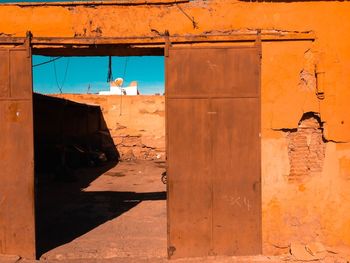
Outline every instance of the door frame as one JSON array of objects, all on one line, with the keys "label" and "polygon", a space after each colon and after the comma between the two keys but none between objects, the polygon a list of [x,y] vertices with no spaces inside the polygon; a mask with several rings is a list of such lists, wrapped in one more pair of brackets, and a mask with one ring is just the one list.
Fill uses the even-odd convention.
[{"label": "door frame", "polygon": [[[166,45],[161,43],[167,42],[162,38],[161,40],[157,40],[158,47],[144,48],[146,47],[138,48],[134,48],[134,51],[130,52],[125,51],[129,45],[124,41],[125,46],[121,47],[116,44],[112,43],[106,49],[103,44],[93,45],[103,48],[98,50],[94,49],[82,50],[78,48],[75,50],[65,50],[67,56],[79,55],[83,56],[89,54],[96,56],[103,54],[108,55],[110,54],[115,55],[127,55],[131,56],[136,54],[153,55],[163,55],[167,60],[166,53]],[[71,44],[62,43],[59,49],[52,44],[49,38],[47,38],[47,44],[52,45],[42,49],[35,48],[35,41],[30,43],[31,37],[29,38],[10,38],[13,40],[8,40],[8,38],[0,38],[0,48],[5,47],[9,47],[9,45],[17,49],[22,48],[27,48],[28,52],[28,55],[32,56],[32,54],[45,55],[61,55],[64,50],[61,46],[71,47]],[[217,36],[214,35],[208,42],[208,38],[202,38],[198,37],[198,39],[191,40],[191,38],[185,37],[183,41],[181,37],[179,37],[178,44],[184,47],[170,47],[173,48],[184,48],[189,47],[197,49],[206,47],[215,48],[243,48],[243,46],[215,46],[215,43],[222,42],[216,40]],[[261,42],[256,41],[257,35],[248,38],[243,36],[229,36],[225,37],[222,43],[235,43],[239,42],[252,43],[257,43],[261,53]],[[167,114],[167,109],[166,111],[165,123],[166,129],[166,154],[168,154],[168,150],[167,121],[168,123]],[[165,70],[165,97],[166,109],[168,99],[166,87],[167,87],[167,70]],[[277,36],[266,36],[266,40],[286,40]],[[29,259],[36,259],[35,251],[31,255],[27,254],[22,256]],[[191,46],[195,43],[206,43],[206,46]],[[45,40],[39,40],[40,45],[45,45]],[[168,210],[167,213],[167,225],[169,230],[169,222]],[[18,43],[23,42],[24,41],[24,46],[18,46]],[[259,94],[259,102],[261,108],[261,95]],[[261,88],[260,89],[261,77],[259,80],[259,93]],[[154,43],[148,43],[146,46],[150,44],[154,46]],[[33,200],[35,203],[35,198],[33,193]],[[35,248],[35,240],[32,241]],[[14,254],[22,254],[20,251]],[[34,221],[33,226],[35,231],[35,223]],[[33,118],[31,122],[33,126]],[[34,164],[34,156],[33,158],[33,166]],[[33,177],[34,175],[34,167],[33,169]],[[120,39],[115,40],[120,42]],[[258,120],[261,121],[261,116]],[[34,179],[33,181],[33,188],[34,186]],[[167,184],[167,191],[169,186]],[[31,78],[32,76],[32,70],[31,72]],[[168,231],[167,235],[169,235],[169,231]],[[168,237],[167,236],[169,242],[169,236]]]}]

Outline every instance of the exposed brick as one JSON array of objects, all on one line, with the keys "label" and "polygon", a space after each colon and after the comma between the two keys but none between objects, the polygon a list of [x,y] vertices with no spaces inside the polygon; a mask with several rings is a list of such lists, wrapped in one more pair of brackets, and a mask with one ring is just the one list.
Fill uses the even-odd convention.
[{"label": "exposed brick", "polygon": [[298,127],[297,131],[290,132],[288,136],[289,140],[289,145],[288,149],[290,164],[290,169],[289,180],[293,181],[297,181],[309,176],[313,174],[322,172],[323,165],[325,156],[325,146],[323,140],[323,132],[321,124],[316,116],[308,116],[307,118],[303,118]]}]

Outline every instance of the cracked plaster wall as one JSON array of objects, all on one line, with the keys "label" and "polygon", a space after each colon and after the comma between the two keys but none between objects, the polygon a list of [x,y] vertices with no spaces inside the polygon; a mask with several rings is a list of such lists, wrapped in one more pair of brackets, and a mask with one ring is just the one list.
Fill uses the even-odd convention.
[{"label": "cracked plaster wall", "polygon": [[[226,0],[214,0],[210,1],[195,1],[181,5],[182,9],[196,21],[196,27],[175,5],[119,6],[107,5],[59,7],[55,6],[20,7],[16,5],[0,6],[0,32],[5,35],[24,36],[27,30],[31,30],[35,36],[73,37],[78,36],[106,37],[125,36],[153,36],[168,29],[171,34],[200,34],[204,32],[246,32],[253,29],[292,31],[314,31],[317,37],[314,42],[304,41],[263,42],[262,49],[261,101],[262,105],[262,154],[263,246],[265,254],[282,253],[292,242],[307,243],[313,241],[319,241],[328,246],[350,246],[350,196],[347,191],[350,187],[350,111],[348,106],[350,98],[350,83],[349,79],[350,63],[350,22],[349,18],[350,2],[330,1],[247,2]],[[288,155],[289,143],[288,133],[281,131],[285,129],[297,129],[299,121],[305,112],[317,112],[323,123],[323,136],[326,138],[322,171],[303,180],[293,181],[289,180],[291,162]],[[321,101],[316,95],[315,65],[325,72],[324,83],[325,98]]]}]

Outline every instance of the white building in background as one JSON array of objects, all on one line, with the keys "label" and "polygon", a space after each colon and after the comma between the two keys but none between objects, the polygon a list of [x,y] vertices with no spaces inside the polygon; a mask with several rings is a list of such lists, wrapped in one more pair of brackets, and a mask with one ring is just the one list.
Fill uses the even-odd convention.
[{"label": "white building in background", "polygon": [[118,78],[113,81],[110,82],[110,90],[108,91],[101,91],[100,90],[99,95],[139,95],[138,89],[138,85],[137,81],[132,81],[129,86],[125,87],[123,87],[123,82],[125,81],[121,78]]}]

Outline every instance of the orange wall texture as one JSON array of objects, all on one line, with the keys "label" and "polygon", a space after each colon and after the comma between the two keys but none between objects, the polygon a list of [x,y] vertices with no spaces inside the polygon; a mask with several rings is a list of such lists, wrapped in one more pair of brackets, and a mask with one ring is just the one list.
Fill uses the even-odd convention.
[{"label": "orange wall texture", "polygon": [[[280,1],[256,2],[229,0],[219,0],[203,1],[198,0],[178,5],[198,24],[195,29],[192,23],[176,5],[155,5],[125,6],[121,5],[65,6],[27,6],[21,7],[14,5],[0,6],[0,33],[12,36],[24,36],[27,30],[31,30],[35,37],[64,37],[85,36],[89,37],[156,36],[156,31],[163,32],[168,29],[171,35],[242,32],[249,32],[258,29],[276,32],[298,32],[313,31],[316,36],[316,41],[283,41],[262,43],[262,74],[261,78],[262,104],[262,183],[263,205],[263,246],[265,254],[281,253],[291,244],[300,243],[321,242],[324,246],[341,247],[350,246],[350,107],[350,83],[349,79],[350,65],[350,2],[330,1]],[[303,114],[308,112],[315,112],[323,123],[323,130],[318,128],[313,118],[299,124]],[[316,88],[324,90],[324,100],[316,96]],[[317,159],[311,163],[316,166],[311,168],[306,160]],[[316,81],[315,74],[315,67],[321,73]]]},{"label": "orange wall texture", "polygon": [[120,96],[116,95],[112,96],[106,95],[80,94],[59,94],[53,96],[81,103],[92,105],[99,105],[111,136],[116,146],[122,160],[131,160],[135,159],[150,160],[165,160],[165,100],[164,96]]}]

